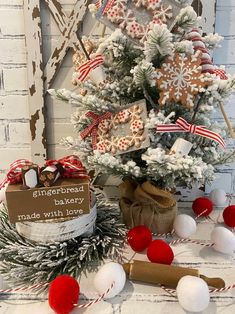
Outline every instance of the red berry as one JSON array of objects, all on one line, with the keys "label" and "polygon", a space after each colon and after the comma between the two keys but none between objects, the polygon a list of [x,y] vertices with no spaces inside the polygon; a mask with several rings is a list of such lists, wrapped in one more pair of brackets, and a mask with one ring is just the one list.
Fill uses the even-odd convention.
[{"label": "red berry", "polygon": [[231,206],[226,207],[223,212],[223,215],[224,223],[228,226],[232,228],[235,228],[235,205],[231,205]]},{"label": "red berry", "polygon": [[148,227],[144,226],[145,225],[141,225],[133,228],[128,232],[127,236],[127,240],[132,249],[136,252],[141,252],[145,250],[150,244],[152,241],[152,236],[151,232]]},{"label": "red berry", "polygon": [[154,240],[149,246],[147,250],[147,254],[148,258],[151,262],[170,265],[172,262],[174,258],[174,254],[171,248],[165,241],[161,240]]},{"label": "red berry", "polygon": [[200,197],[202,198],[198,198],[195,200],[194,201],[192,205],[192,208],[194,212],[197,216],[207,216],[212,212],[213,208],[213,204],[211,200],[205,197]]},{"label": "red berry", "polygon": [[78,303],[79,295],[80,290],[78,282],[72,277],[68,275],[60,275],[52,281],[49,288],[48,297],[49,304],[52,309],[58,314],[68,314],[73,310],[74,306],[74,305]]}]

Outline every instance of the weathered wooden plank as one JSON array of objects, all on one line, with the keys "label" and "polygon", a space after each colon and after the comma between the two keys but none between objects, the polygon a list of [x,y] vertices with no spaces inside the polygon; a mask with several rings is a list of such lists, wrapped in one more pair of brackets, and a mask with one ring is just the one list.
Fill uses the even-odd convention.
[{"label": "weathered wooden plank", "polygon": [[30,120],[31,142],[31,157],[33,161],[41,165],[46,158],[46,140],[45,133],[44,110],[43,85],[42,76],[43,78],[42,53],[41,29],[40,8],[40,0],[25,0],[24,3],[25,25],[26,37],[26,43],[28,54],[28,58],[27,62],[28,66],[28,82],[29,100]]},{"label": "weathered wooden plank", "polygon": [[45,2],[47,5],[49,9],[51,14],[55,21],[61,33],[63,34],[65,27],[67,23],[67,17],[63,10],[62,5],[56,0],[45,0]]},{"label": "weathered wooden plank", "polygon": [[[59,40],[57,45],[48,61],[46,66],[44,70],[45,80],[45,88],[46,90],[50,88],[52,84],[56,74],[62,62],[64,57],[71,46],[74,46],[77,40],[77,36],[76,34],[83,19],[87,10],[88,0],[78,0],[75,5],[68,19],[68,21],[62,29],[61,27],[64,16],[63,10],[62,10],[61,6],[49,6],[50,10],[54,10],[52,15],[55,19],[57,24],[61,30],[62,34]],[[61,13],[63,18],[58,18]],[[54,4],[58,1],[53,0]]]}]

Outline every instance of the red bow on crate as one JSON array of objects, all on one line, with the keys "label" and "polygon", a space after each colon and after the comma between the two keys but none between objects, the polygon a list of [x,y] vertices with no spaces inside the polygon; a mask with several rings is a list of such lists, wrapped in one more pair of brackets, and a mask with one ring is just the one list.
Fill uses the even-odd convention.
[{"label": "red bow on crate", "polygon": [[83,64],[78,68],[78,70],[80,73],[79,79],[82,83],[85,80],[92,70],[93,70],[97,67],[103,64],[104,63],[104,59],[102,55],[101,54],[97,54],[94,59],[89,60]]},{"label": "red bow on crate", "polygon": [[55,165],[59,164],[63,167],[63,171],[61,176],[64,178],[87,178],[89,177],[85,168],[82,163],[78,157],[74,155],[69,155],[71,156],[68,156],[58,160],[47,160],[46,162],[46,166]]},{"label": "red bow on crate", "polygon": [[11,184],[15,184],[21,182],[22,177],[21,170],[24,166],[25,166],[33,164],[28,160],[24,159],[21,159],[17,160],[11,164],[8,172],[5,179],[0,184],[0,190],[6,186],[6,184],[10,183]]},{"label": "red bow on crate", "polygon": [[107,112],[99,116],[93,112],[90,111],[86,113],[86,117],[90,118],[92,121],[92,123],[85,129],[80,133],[80,135],[83,140],[87,137],[91,135],[92,137],[92,144],[93,150],[96,150],[97,146],[97,136],[98,126],[101,121],[107,119],[111,118],[112,114],[111,112]]},{"label": "red bow on crate", "polygon": [[[59,164],[63,167],[63,171],[61,175],[64,178],[89,178],[89,177],[85,168],[78,157],[74,155],[71,155],[58,160],[50,160],[46,161],[46,166],[52,165]],[[0,184],[0,190],[6,186],[8,184],[14,184],[18,183],[22,181],[22,173],[21,171],[23,167],[33,164],[29,160],[23,159],[19,159],[12,163],[4,181]]]},{"label": "red bow on crate", "polygon": [[157,125],[156,130],[157,128],[157,133],[173,132],[177,132],[190,133],[202,136],[203,137],[208,138],[215,141],[220,144],[223,148],[225,147],[225,143],[221,136],[218,134],[214,132],[207,129],[206,127],[202,126],[192,125],[187,122],[187,121],[180,117],[181,118],[178,118],[175,124],[167,124]]}]

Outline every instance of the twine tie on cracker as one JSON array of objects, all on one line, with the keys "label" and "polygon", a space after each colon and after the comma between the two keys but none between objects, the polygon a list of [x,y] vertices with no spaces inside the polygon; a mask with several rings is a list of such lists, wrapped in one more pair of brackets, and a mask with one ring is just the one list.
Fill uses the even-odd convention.
[{"label": "twine tie on cracker", "polygon": [[175,124],[166,124],[158,125],[156,126],[157,132],[158,133],[162,133],[169,132],[169,133],[173,132],[177,132],[190,133],[198,135],[215,141],[219,144],[224,148],[225,148],[225,143],[221,136],[218,134],[214,132],[207,129],[206,127],[189,124],[187,121],[180,117],[181,118],[178,118]]},{"label": "twine tie on cracker", "polygon": [[85,80],[92,70],[93,70],[104,63],[104,59],[102,55],[101,54],[97,54],[94,59],[90,60],[89,60],[80,66],[78,69],[80,73],[80,75],[78,79],[82,82]]},{"label": "twine tie on cracker", "polygon": [[153,233],[165,233],[170,232],[173,228],[173,222],[176,216],[177,212],[177,204],[172,194],[166,191],[160,189],[156,187],[149,182],[145,182],[141,185],[136,185],[130,181],[124,181],[120,186],[121,194],[120,207],[122,211],[124,223],[130,228],[139,225],[144,225],[148,226]]},{"label": "twine tie on cracker", "polygon": [[83,140],[87,137],[91,135],[92,139],[92,142],[93,150],[96,150],[97,146],[97,128],[100,122],[103,120],[111,118],[112,114],[111,112],[107,112],[101,115],[100,116],[91,111],[90,111],[86,113],[86,117],[90,118],[92,121],[92,123],[85,129],[80,133],[80,135]]}]

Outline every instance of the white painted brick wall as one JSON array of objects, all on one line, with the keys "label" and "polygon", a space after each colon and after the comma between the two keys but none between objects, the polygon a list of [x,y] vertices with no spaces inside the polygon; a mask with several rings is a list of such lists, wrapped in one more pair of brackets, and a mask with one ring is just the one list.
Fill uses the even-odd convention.
[{"label": "white painted brick wall", "polygon": [[4,146],[6,143],[6,126],[4,124],[0,124],[0,146]]},{"label": "white painted brick wall", "polygon": [[27,85],[26,58],[23,9],[23,0],[0,0],[0,181],[8,168],[10,163],[19,158],[26,158],[30,159],[31,153],[30,144],[29,119],[29,115]]},{"label": "white painted brick wall", "polygon": [[14,123],[10,123],[9,126],[9,138],[12,145],[27,145],[30,141],[30,134],[29,123],[25,122],[18,122]]}]

